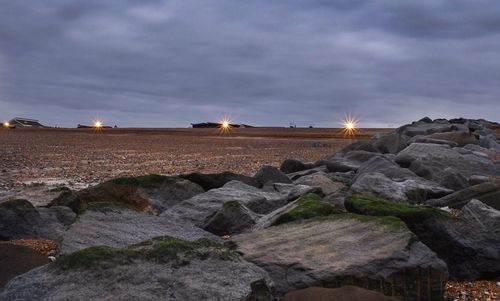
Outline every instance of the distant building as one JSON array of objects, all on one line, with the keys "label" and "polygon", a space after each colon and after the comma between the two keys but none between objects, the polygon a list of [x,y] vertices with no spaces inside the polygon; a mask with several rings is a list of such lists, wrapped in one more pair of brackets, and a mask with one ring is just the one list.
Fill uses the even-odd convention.
[{"label": "distant building", "polygon": [[38,120],[25,118],[16,117],[16,118],[9,120],[7,123],[9,128],[48,128],[48,127],[41,124]]}]

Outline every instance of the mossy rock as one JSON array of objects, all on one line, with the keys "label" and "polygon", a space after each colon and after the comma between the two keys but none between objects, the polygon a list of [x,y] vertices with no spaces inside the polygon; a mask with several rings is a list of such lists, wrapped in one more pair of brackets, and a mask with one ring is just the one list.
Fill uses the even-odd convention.
[{"label": "mossy rock", "polygon": [[343,213],[339,214],[332,215],[326,218],[337,219],[353,219],[362,222],[373,222],[385,227],[389,230],[398,232],[399,231],[409,231],[407,225],[400,218],[393,216],[374,216],[364,215],[352,213]]},{"label": "mossy rock", "polygon": [[396,203],[387,201],[380,199],[358,195],[352,195],[346,200],[344,205],[348,211],[364,215],[381,216],[394,216],[399,218],[406,222],[420,221],[432,218],[447,219],[451,219],[454,217],[447,212],[428,206],[415,205]]},{"label": "mossy rock", "polygon": [[301,197],[297,202],[296,207],[282,215],[274,222],[273,222],[272,226],[278,225],[298,220],[303,220],[323,216],[327,216],[332,214],[339,213],[334,207],[327,203],[323,201],[320,196],[314,193],[310,193],[306,195]]},{"label": "mossy rock", "polygon": [[12,210],[17,211],[27,211],[25,210],[35,209],[35,207],[28,201],[24,199],[14,199],[4,202],[0,203],[0,209]]},{"label": "mossy rock", "polygon": [[154,187],[164,183],[173,183],[180,179],[178,177],[164,176],[156,174],[152,174],[148,175],[131,177],[123,177],[117,178],[110,180],[113,184],[122,185],[127,185],[143,187]]},{"label": "mossy rock", "polygon": [[86,211],[91,211],[104,212],[102,213],[109,212],[114,212],[124,210],[135,210],[133,207],[125,203],[113,202],[90,202],[87,207],[86,210],[81,211],[80,214]]},{"label": "mossy rock", "polygon": [[56,261],[55,266],[63,270],[74,269],[95,269],[101,267],[103,263],[113,262],[119,264],[126,264],[136,260],[142,260],[159,263],[187,264],[193,259],[205,260],[211,257],[223,260],[234,260],[238,258],[238,254],[220,244],[205,238],[194,241],[188,241],[179,239],[169,236],[161,236],[124,248],[114,248],[106,246],[97,246],[84,249],[63,257]]}]

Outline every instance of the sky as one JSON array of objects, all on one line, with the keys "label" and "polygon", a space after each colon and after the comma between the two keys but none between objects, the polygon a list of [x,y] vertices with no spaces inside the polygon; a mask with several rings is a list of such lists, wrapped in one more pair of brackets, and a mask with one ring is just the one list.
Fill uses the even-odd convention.
[{"label": "sky", "polygon": [[57,0],[23,1],[0,0],[0,120],[18,116],[38,119],[48,125],[74,127],[78,123],[89,124],[98,118],[106,124],[124,127],[187,127],[194,122],[218,121],[222,116],[229,116],[233,122],[265,126],[287,126],[292,123],[298,126],[338,127],[343,117],[349,115],[357,118],[361,127],[397,126],[427,116],[434,118],[469,117],[500,121],[500,3],[495,0],[421,0],[415,1],[307,0],[179,0],[165,1],[87,0],[83,1]]}]

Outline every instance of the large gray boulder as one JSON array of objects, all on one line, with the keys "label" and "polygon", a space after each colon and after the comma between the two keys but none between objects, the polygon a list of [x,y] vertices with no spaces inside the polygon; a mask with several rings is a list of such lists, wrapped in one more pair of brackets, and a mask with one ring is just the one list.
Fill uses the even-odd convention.
[{"label": "large gray boulder", "polygon": [[413,143],[396,156],[395,161],[402,166],[407,167],[418,175],[429,180],[436,182],[448,188],[455,190],[459,190],[469,186],[469,178],[473,176],[493,176],[495,173],[495,166],[491,160],[486,156],[460,148],[454,148],[444,145],[417,143]]},{"label": "large gray boulder", "polygon": [[102,204],[96,208],[91,208],[79,216],[77,222],[73,223],[64,234],[60,249],[60,254],[66,255],[85,248],[102,245],[112,247],[123,247],[149,239],[158,236],[167,235],[186,240],[196,240],[202,238],[208,238],[219,242],[219,237],[198,228],[186,221],[162,218],[157,216],[128,209],[115,207],[106,204]]},{"label": "large gray boulder", "polygon": [[333,181],[327,174],[320,172],[301,177],[293,182],[294,184],[299,185],[305,185],[317,188],[321,190],[324,195],[332,194],[346,186],[342,183]]},{"label": "large gray boulder", "polygon": [[200,227],[209,232],[221,236],[241,233],[248,229],[252,228],[257,222],[260,216],[241,204],[237,201],[228,201],[214,214],[206,219]]},{"label": "large gray boulder", "polygon": [[59,259],[54,263],[33,270],[10,281],[0,295],[1,301],[22,300],[58,301],[67,300],[118,300],[122,301],[143,300],[242,300],[274,300],[272,283],[262,269],[241,259],[238,254],[208,240],[201,240],[190,242],[168,237],[160,237],[121,249],[106,247],[97,247],[89,248]]},{"label": "large gray boulder", "polygon": [[489,206],[478,200],[473,199],[466,204],[459,212],[458,217],[468,221],[470,221],[477,225],[486,233],[490,232],[494,236],[500,237],[500,211],[493,208]]},{"label": "large gray boulder", "polygon": [[0,204],[0,240],[31,239],[46,239],[60,241],[62,237],[66,225],[70,224],[74,220],[76,216],[69,208],[63,207],[41,208],[36,208],[29,202],[25,200],[12,200]]},{"label": "large gray boulder", "polygon": [[461,173],[468,178],[473,175],[494,175],[495,169],[493,162],[487,156],[483,156],[473,152],[460,148],[454,148],[444,145],[417,143],[413,143],[396,156],[395,161],[402,166],[412,168],[411,164],[418,160],[420,162],[419,166],[423,167],[428,166],[432,167],[432,164],[438,164],[441,166],[446,166],[454,169]]},{"label": "large gray boulder", "polygon": [[284,183],[291,184],[292,180],[283,172],[273,166],[265,165],[260,168],[253,177],[256,179],[260,186],[263,186],[268,183]]},{"label": "large gray boulder", "polygon": [[[397,296],[405,296],[406,300],[442,300],[442,286],[447,276],[447,269],[445,263],[415,237],[400,220],[390,217],[373,218],[347,214],[339,214],[328,217],[285,224],[235,236],[233,240],[245,259],[256,264],[268,272],[276,285],[278,293],[282,295],[294,290],[312,286],[319,286],[332,288],[354,283],[366,288],[378,290],[382,287],[384,292],[388,293],[391,286]],[[418,283],[429,283],[430,296],[425,296],[427,290],[417,291]]]},{"label": "large gray boulder", "polygon": [[436,133],[449,132],[454,129],[453,125],[446,120],[435,120],[430,122],[426,118],[426,120],[422,119],[422,120],[415,122],[411,124],[405,125],[397,129],[396,128],[396,132],[404,136],[413,137],[419,135],[428,135]]},{"label": "large gray boulder", "polygon": [[217,214],[223,207],[225,203],[234,201],[239,203],[244,210],[248,209],[257,214],[266,214],[280,207],[315,189],[309,186],[277,183],[268,185],[261,189],[253,187],[237,181],[232,181],[220,188],[207,191],[181,203],[165,211],[161,216],[168,218],[175,218],[192,222],[196,225],[202,227],[206,226],[206,222],[213,216]]},{"label": "large gray boulder", "polygon": [[488,182],[475,185],[453,193],[438,199],[429,200],[425,203],[437,207],[446,207],[456,208],[460,209],[472,199],[476,199],[500,211],[500,181],[496,181]]},{"label": "large gray boulder", "polygon": [[362,194],[389,199],[398,202],[403,202],[420,203],[429,199],[442,197],[453,192],[453,191],[438,184],[425,179],[418,176],[410,170],[402,168],[388,158],[381,156],[376,156],[361,165],[357,172],[356,176],[351,187],[353,191]]},{"label": "large gray boulder", "polygon": [[315,167],[313,163],[305,163],[295,159],[287,159],[281,163],[280,169],[281,171],[287,174],[301,171],[313,168]]},{"label": "large gray boulder", "polygon": [[464,280],[470,280],[499,277],[500,273],[500,237],[497,230],[499,214],[497,210],[475,202],[469,205],[457,218],[443,211],[430,207],[399,204],[358,196],[353,196],[346,201],[345,205],[348,210],[355,213],[376,216],[395,216],[404,221],[410,230],[442,259],[447,263],[450,275],[453,279]]},{"label": "large gray boulder", "polygon": [[155,175],[147,175],[145,176],[116,178],[93,187],[75,192],[68,192],[53,200],[51,205],[67,206],[71,208],[76,212],[85,210],[88,205],[93,202],[111,202],[122,203],[135,208],[140,211],[151,212],[158,214],[180,202],[204,191],[202,187],[190,181],[179,177]]},{"label": "large gray boulder", "polygon": [[224,186],[227,183],[231,181],[239,181],[251,186],[258,187],[262,186],[255,178],[226,171],[227,172],[208,174],[199,173],[197,172],[188,174],[180,175],[179,177],[186,179],[190,181],[199,185],[206,191]]}]

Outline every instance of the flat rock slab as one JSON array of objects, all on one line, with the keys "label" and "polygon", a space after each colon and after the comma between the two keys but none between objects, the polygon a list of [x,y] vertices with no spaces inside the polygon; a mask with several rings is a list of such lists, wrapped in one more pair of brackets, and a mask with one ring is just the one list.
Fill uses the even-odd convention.
[{"label": "flat rock slab", "polygon": [[185,240],[196,240],[204,237],[216,241],[220,241],[218,237],[194,226],[188,222],[163,218],[149,214],[126,209],[116,209],[110,211],[102,212],[89,210],[82,214],[74,224],[65,232],[60,249],[60,254],[65,255],[88,247],[101,245],[113,247],[122,247],[149,239],[158,236],[168,235]]},{"label": "flat rock slab", "polygon": [[0,296],[0,301],[25,300],[56,301],[69,300],[118,300],[122,301],[143,300],[233,300],[237,301],[258,300],[274,300],[272,284],[262,269],[241,259],[241,257],[217,244],[210,244],[205,241],[187,242],[164,237],[122,249],[118,249],[102,247],[90,248],[59,259],[54,263],[38,268],[20,276],[9,282]]},{"label": "flat rock slab", "polygon": [[[447,269],[445,264],[433,251],[417,240],[400,219],[363,217],[358,215],[338,214],[330,217],[300,222],[295,222],[235,236],[233,240],[246,260],[254,263],[267,271],[275,283],[279,293],[284,294],[294,290],[312,286],[337,287],[347,284],[355,284],[376,290],[382,287],[385,294],[404,296],[409,300],[417,300],[417,286],[425,273],[430,284],[429,289],[419,293],[422,300],[442,300],[442,282],[447,276]],[[421,294],[430,292],[431,296]]]},{"label": "flat rock slab", "polygon": [[205,193],[197,195],[189,200],[184,201],[162,213],[161,217],[172,217],[190,221],[200,226],[204,225],[205,221],[221,209],[225,203],[235,201],[257,214],[266,214],[311,191],[313,188],[309,186],[277,183],[270,186],[266,186],[264,190],[235,181],[231,181],[222,187],[217,189],[213,189]]}]

